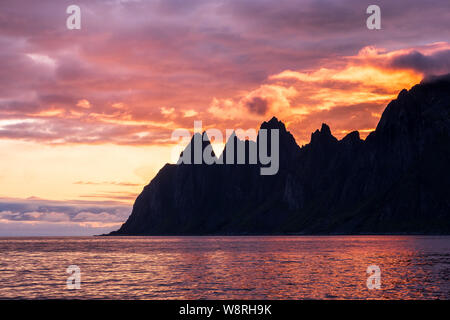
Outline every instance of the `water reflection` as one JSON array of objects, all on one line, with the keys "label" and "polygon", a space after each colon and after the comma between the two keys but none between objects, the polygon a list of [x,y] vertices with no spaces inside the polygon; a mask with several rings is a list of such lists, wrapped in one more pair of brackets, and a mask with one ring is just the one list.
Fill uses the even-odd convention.
[{"label": "water reflection", "polygon": [[[450,237],[388,236],[332,236],[328,237],[142,237],[108,238],[0,238],[0,298],[98,298],[121,299],[425,299],[450,299]],[[81,290],[71,291],[66,289],[66,267],[73,264],[81,267],[82,279]],[[378,265],[381,269],[382,290],[368,290],[366,286],[366,267],[372,264]]]}]

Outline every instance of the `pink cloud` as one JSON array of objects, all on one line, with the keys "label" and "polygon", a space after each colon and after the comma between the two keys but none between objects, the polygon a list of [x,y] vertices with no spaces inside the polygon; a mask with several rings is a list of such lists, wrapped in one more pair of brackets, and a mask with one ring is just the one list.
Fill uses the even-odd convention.
[{"label": "pink cloud", "polygon": [[[358,61],[388,70],[407,70],[424,74],[448,70],[448,47],[417,47],[418,43],[443,41],[449,38],[449,1],[434,1],[430,4],[415,0],[406,8],[391,1],[380,1],[383,12],[383,31],[374,33],[365,29],[365,5],[359,1],[277,1],[225,1],[151,1],[139,2],[79,1],[83,14],[83,28],[78,32],[65,29],[65,3],[46,0],[35,2],[18,0],[0,4],[0,46],[0,120],[14,120],[16,124],[0,125],[0,138],[29,140],[44,143],[110,143],[140,145],[169,143],[170,132],[177,127],[192,128],[192,118],[201,119],[216,127],[256,126],[272,114],[283,118],[287,109],[295,109],[300,113],[290,118],[291,124],[306,125],[305,113],[311,114],[316,105],[323,105],[319,110],[342,106],[344,101],[329,101],[329,92],[349,92],[357,90],[352,79],[329,79],[347,68],[350,62],[357,63],[358,51],[369,46],[385,48],[386,52],[372,52]],[[317,76],[322,67],[331,70],[328,77],[302,87],[287,86],[288,78],[272,78],[289,70],[310,76]],[[393,93],[375,83],[369,93],[380,96]],[[242,119],[238,115],[249,110],[254,120]],[[307,136],[298,128],[298,139],[304,141]],[[378,113],[379,104],[369,113]],[[365,103],[357,99],[348,104]]]}]

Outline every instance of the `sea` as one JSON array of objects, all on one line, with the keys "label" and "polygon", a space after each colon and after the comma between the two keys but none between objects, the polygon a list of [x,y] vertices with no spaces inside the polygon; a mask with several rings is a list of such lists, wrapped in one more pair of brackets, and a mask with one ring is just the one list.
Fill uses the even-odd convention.
[{"label": "sea", "polygon": [[450,236],[217,236],[203,237],[58,237],[0,238],[0,299],[342,299],[450,299]]}]

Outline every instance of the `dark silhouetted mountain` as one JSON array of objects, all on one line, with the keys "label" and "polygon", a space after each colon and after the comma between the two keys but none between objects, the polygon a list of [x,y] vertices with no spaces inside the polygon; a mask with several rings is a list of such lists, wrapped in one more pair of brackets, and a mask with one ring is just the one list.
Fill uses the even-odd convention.
[{"label": "dark silhouetted mountain", "polygon": [[[407,91],[403,89],[396,99],[390,102],[384,111],[376,129],[365,140],[361,140],[358,132],[351,132],[341,140],[335,139],[326,123],[312,134],[310,143],[300,148],[283,123],[274,118],[262,124],[261,129],[278,129],[280,141],[280,166],[277,174],[270,176],[260,175],[260,164],[209,165],[205,164],[185,165],[166,164],[136,199],[131,215],[118,231],[110,235],[192,235],[305,234],[450,234],[450,75],[426,80]],[[235,156],[235,151],[225,155],[232,139],[239,144],[244,144],[247,151],[256,142],[242,141],[232,134],[221,157]],[[207,138],[202,145],[203,149],[210,144]]]}]

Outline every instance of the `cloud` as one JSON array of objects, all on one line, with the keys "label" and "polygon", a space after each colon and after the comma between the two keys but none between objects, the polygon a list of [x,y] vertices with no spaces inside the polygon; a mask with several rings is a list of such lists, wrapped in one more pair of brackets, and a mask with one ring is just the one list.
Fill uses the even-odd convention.
[{"label": "cloud", "polygon": [[0,236],[39,235],[93,235],[108,232],[118,228],[127,218],[131,211],[131,207],[110,202],[82,201],[54,201],[34,198],[28,199],[22,199],[0,198]]},{"label": "cloud", "polygon": [[[22,217],[24,221],[36,221],[55,222],[63,222],[71,220],[68,214],[61,212],[41,212],[33,211],[31,212],[25,212],[21,214]],[[15,220],[16,222],[17,220],[17,216]]]},{"label": "cloud", "polygon": [[91,181],[77,181],[73,183],[75,184],[82,185],[105,185],[124,186],[139,186],[142,185],[138,183],[126,182],[108,181],[95,182]]},{"label": "cloud", "polygon": [[424,74],[425,75],[434,75],[445,74],[450,73],[450,49],[438,51],[429,55],[423,54],[416,50],[414,50],[405,54],[396,56],[392,58],[390,62],[390,66],[397,69],[410,69],[415,70]]},{"label": "cloud", "polygon": [[106,212],[95,213],[83,211],[77,214],[73,217],[73,221],[88,223],[93,222],[101,222],[109,224],[116,222],[123,223],[123,217],[122,217]]},{"label": "cloud", "polygon": [[[365,27],[366,5],[356,0],[339,1],[283,0],[277,2],[266,0],[195,1],[188,4],[183,1],[79,1],[83,14],[82,30],[70,31],[65,28],[66,3],[47,0],[36,2],[18,0],[0,4],[0,12],[8,12],[0,17],[0,118],[19,121],[38,120],[38,122],[0,128],[0,138],[32,141],[51,144],[95,144],[102,143],[148,145],[169,143],[172,130],[181,127],[192,127],[192,118],[207,120],[217,127],[230,126],[238,113],[250,111],[256,120],[244,122],[252,126],[270,113],[279,111],[292,104],[292,96],[277,92],[272,77],[288,70],[314,76],[320,69],[339,70],[361,47],[374,46],[393,52],[400,48],[414,48],[419,43],[442,41],[450,37],[449,1],[433,0],[429,2],[414,0],[407,7],[392,1],[381,1],[383,32],[372,32]],[[377,58],[369,57],[381,67],[393,70],[406,69],[424,73],[441,71],[448,66],[448,52],[431,54],[419,50],[396,57],[379,54]],[[335,81],[330,85],[351,87],[352,81]],[[304,94],[305,106],[315,101]]]},{"label": "cloud", "polygon": [[250,111],[260,115],[265,115],[268,109],[268,101],[260,97],[254,97],[245,102],[245,105],[249,110]]},{"label": "cloud", "polygon": [[[407,56],[410,52],[415,51],[431,57],[439,56],[450,45],[446,43],[437,43],[419,47],[389,51],[385,49],[372,46],[362,48],[355,55],[342,58],[340,64],[336,65],[330,64],[308,71],[294,70],[288,69],[269,76],[265,83],[254,89],[246,92],[241,92],[239,96],[222,99],[214,98],[209,110],[212,116],[222,120],[233,120],[238,123],[250,126],[258,126],[260,122],[274,114],[286,123],[300,144],[304,144],[309,142],[310,133],[315,131],[323,122],[327,122],[331,127],[336,129],[333,133],[339,138],[354,130],[359,130],[363,138],[374,130],[384,108],[404,88],[408,88],[421,81],[424,75],[419,69],[399,67],[392,62]],[[246,120],[248,112],[253,114],[252,121]]]},{"label": "cloud", "polygon": [[94,144],[114,142],[115,144],[124,145],[168,144],[171,144],[170,135],[172,131],[170,128],[157,127],[151,124],[141,123],[120,124],[120,120],[110,119],[105,118],[102,123],[94,122],[80,123],[77,119],[63,118],[56,113],[46,114],[45,116],[41,113],[39,118],[29,118],[8,120],[4,122],[0,122],[0,138],[17,139],[52,144]]},{"label": "cloud", "polygon": [[110,192],[99,192],[95,193],[83,194],[79,195],[80,198],[84,198],[93,199],[97,198],[102,199],[112,199],[116,201],[131,202],[132,202],[136,199],[137,195],[136,193],[132,192],[126,192],[112,191]]},{"label": "cloud", "polygon": [[[76,105],[77,106],[81,108],[89,109],[91,106],[90,102],[89,101],[85,99],[81,99],[81,101],[80,99]],[[114,105],[116,105],[115,103]]]},{"label": "cloud", "polygon": [[184,111],[183,112],[183,117],[188,118],[194,117],[194,116],[198,115],[198,112],[194,110],[186,110]]}]

